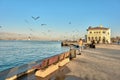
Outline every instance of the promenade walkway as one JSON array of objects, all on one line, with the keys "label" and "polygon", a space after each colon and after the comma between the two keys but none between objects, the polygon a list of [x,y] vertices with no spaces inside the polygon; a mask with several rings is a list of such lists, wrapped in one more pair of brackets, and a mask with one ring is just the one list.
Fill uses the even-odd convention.
[{"label": "promenade walkway", "polygon": [[[64,78],[63,80],[120,80],[120,48],[115,49],[111,48],[113,49],[106,47],[107,48],[103,47],[105,48],[100,48],[100,45],[99,48],[95,49],[87,49],[82,52],[82,55],[78,55],[77,58],[76,58],[66,65],[66,72],[64,68],[64,72],[62,73],[62,77]],[[63,75],[63,73],[64,73],[66,74]],[[61,80],[63,79],[59,79]]]},{"label": "promenade walkway", "polygon": [[[114,47],[107,46],[105,45],[101,45],[96,47],[99,47],[95,49],[84,49],[82,53],[82,55],[77,55],[77,57],[69,62],[68,64],[63,67],[62,67],[58,70],[46,78],[44,79],[40,79],[38,76],[36,79],[35,75],[33,78],[31,75],[27,75],[29,76],[23,79],[24,80],[28,79],[31,80],[35,80],[33,79],[40,80],[48,80],[48,78],[51,76],[51,79],[49,79],[50,80],[120,80],[120,48],[119,48],[120,46],[116,47],[112,48]],[[104,46],[104,48],[102,47]]]}]

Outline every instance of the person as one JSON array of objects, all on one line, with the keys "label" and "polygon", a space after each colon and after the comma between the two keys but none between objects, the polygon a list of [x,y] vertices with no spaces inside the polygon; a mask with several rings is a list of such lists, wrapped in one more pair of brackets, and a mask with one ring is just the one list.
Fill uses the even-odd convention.
[{"label": "person", "polygon": [[82,39],[80,38],[78,42],[79,48],[79,55],[81,55],[83,43]]},{"label": "person", "polygon": [[95,44],[95,40],[93,40],[91,44],[94,45]]},{"label": "person", "polygon": [[118,46],[120,43],[120,38],[118,41]]},{"label": "person", "polygon": [[95,42],[96,41],[92,40],[90,46],[90,48],[95,48]]}]

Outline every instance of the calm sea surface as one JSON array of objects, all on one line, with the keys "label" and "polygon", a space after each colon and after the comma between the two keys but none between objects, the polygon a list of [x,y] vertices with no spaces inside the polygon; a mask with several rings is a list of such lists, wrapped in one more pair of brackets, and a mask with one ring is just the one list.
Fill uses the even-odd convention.
[{"label": "calm sea surface", "polygon": [[13,67],[18,66],[29,63],[30,62],[40,60],[45,58],[48,57],[65,52],[69,50],[69,48],[65,47],[61,47],[61,42],[45,41],[8,41],[0,40],[0,71],[2,71],[9,68]]}]

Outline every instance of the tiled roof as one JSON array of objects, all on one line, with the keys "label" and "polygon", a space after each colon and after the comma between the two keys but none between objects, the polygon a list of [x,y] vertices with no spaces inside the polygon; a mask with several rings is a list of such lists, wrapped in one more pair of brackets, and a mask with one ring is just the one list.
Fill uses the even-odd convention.
[{"label": "tiled roof", "polygon": [[108,30],[110,28],[98,27],[90,27],[86,30]]}]

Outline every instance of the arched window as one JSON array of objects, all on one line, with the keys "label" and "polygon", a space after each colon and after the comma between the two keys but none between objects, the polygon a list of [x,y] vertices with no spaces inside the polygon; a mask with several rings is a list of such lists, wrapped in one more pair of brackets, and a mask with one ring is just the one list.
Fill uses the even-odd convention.
[{"label": "arched window", "polygon": [[92,37],[92,40],[94,40],[94,37]]},{"label": "arched window", "polygon": [[95,37],[95,40],[97,40],[97,37]]},{"label": "arched window", "polygon": [[103,31],[104,34],[107,32]]},{"label": "arched window", "polygon": [[104,44],[106,40],[104,36],[103,38],[103,42]]},{"label": "arched window", "polygon": [[92,33],[90,30],[90,35]]},{"label": "arched window", "polygon": [[101,37],[99,37],[99,41],[101,41]]},{"label": "arched window", "polygon": [[90,37],[88,37],[89,42],[90,41]]}]

